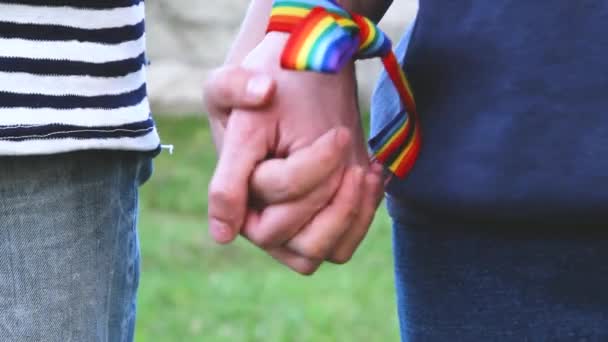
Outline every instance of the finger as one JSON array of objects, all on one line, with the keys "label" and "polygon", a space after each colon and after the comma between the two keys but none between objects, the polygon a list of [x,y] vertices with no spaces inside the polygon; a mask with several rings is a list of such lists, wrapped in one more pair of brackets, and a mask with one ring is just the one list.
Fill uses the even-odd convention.
[{"label": "finger", "polygon": [[[278,261],[287,266],[291,269],[303,275],[311,275],[319,268],[323,261],[324,260],[314,260],[303,257],[293,252],[282,246],[271,248],[261,248]],[[247,220],[253,222],[254,224],[259,221],[260,217],[259,213],[250,209],[247,216]],[[250,239],[244,234],[243,234],[245,238]]]},{"label": "finger", "polygon": [[248,113],[234,112],[228,122],[224,138],[224,145],[213,176],[209,186],[209,201],[208,206],[209,228],[212,236],[218,243],[227,243],[232,241],[238,234],[245,217],[247,204],[249,178],[256,164],[266,156],[268,149],[269,130],[264,127],[265,122],[255,116]]},{"label": "finger", "polygon": [[[256,245],[265,249],[281,246],[295,235],[320,209],[327,205],[337,190],[342,178],[344,164],[346,160],[346,148],[350,141],[349,134],[346,129],[337,129],[329,132],[319,138],[309,147],[302,149],[285,159],[278,159],[263,162],[257,166],[250,184],[256,184],[258,193],[265,193],[262,199],[255,199],[267,206],[269,196],[277,201],[284,200],[285,202],[265,207],[260,213],[258,221],[247,220],[241,233]],[[304,196],[295,200],[288,201],[297,196]]]},{"label": "finger", "polygon": [[212,72],[210,76],[205,83],[203,90],[205,104],[212,114],[218,111],[227,113],[233,108],[247,108],[258,107],[267,104],[272,97],[276,88],[276,82],[269,76],[264,74],[252,72],[237,66],[229,66],[220,68]]},{"label": "finger", "polygon": [[344,128],[337,128],[329,131],[315,141],[311,146],[301,149],[284,159],[272,159],[259,164],[253,174],[250,184],[250,188],[256,199],[265,204],[271,204],[290,201],[308,194],[317,187],[322,186],[339,167],[343,166],[346,161],[346,155],[347,148],[352,142],[349,131]]},{"label": "finger", "polygon": [[267,251],[274,259],[285,265],[294,271],[302,275],[310,276],[316,272],[322,264],[322,260],[314,260],[303,257],[295,253],[290,251],[287,248],[281,247],[273,249]]},{"label": "finger", "polygon": [[364,184],[364,191],[361,209],[350,230],[343,236],[335,249],[327,260],[334,263],[342,264],[346,263],[350,260],[365,237],[373,221],[376,211],[382,200],[384,193],[382,172],[382,167],[375,163],[365,177]]},{"label": "finger", "polygon": [[361,167],[357,166],[347,170],[340,188],[330,204],[317,214],[314,219],[292,239],[286,245],[287,248],[307,258],[324,260],[331,252],[340,238],[351,226],[358,212],[361,202],[361,186],[363,178],[363,171]]},{"label": "finger", "polygon": [[255,217],[248,217],[241,233],[253,243],[257,246],[264,249],[275,248],[283,245],[301,230],[319,211],[329,203],[339,187],[342,181],[344,167],[339,167],[318,187],[304,197],[290,202],[271,205],[262,209]]}]

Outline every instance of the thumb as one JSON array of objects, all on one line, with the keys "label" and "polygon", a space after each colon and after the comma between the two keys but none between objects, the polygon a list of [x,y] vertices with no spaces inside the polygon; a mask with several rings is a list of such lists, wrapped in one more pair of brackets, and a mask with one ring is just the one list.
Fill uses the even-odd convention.
[{"label": "thumb", "polygon": [[243,112],[234,112],[229,118],[224,138],[224,145],[215,171],[209,186],[208,211],[210,234],[219,243],[228,243],[235,239],[239,232],[244,221],[247,209],[249,179],[257,163],[265,158],[268,152],[269,146],[267,142],[272,140],[268,138],[271,131],[264,128],[265,122],[262,117]]},{"label": "thumb", "polygon": [[205,105],[211,114],[221,113],[225,113],[229,111],[233,108],[253,108],[263,106],[269,102],[276,88],[276,83],[269,75],[253,72],[241,67],[235,66],[224,66],[213,71],[205,83],[203,90],[204,100]]}]

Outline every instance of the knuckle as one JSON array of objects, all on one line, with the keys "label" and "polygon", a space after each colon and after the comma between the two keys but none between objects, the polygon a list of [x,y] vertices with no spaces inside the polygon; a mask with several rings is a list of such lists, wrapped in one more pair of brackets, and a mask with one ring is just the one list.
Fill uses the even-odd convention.
[{"label": "knuckle", "polygon": [[337,127],[335,143],[335,149],[340,150],[352,144],[352,140],[353,138],[350,130],[343,126],[338,128]]},{"label": "knuckle", "polygon": [[212,93],[213,94],[224,101],[233,99],[233,91],[231,87],[231,85],[228,79],[224,78],[219,78],[215,84],[215,91],[210,93]]},{"label": "knuckle", "polygon": [[266,224],[262,224],[252,227],[246,231],[247,239],[254,245],[261,249],[269,252],[278,248],[281,248],[284,243],[286,238],[283,230],[278,227]]},{"label": "knuckle", "polygon": [[319,268],[320,265],[309,262],[304,265],[300,265],[300,266],[294,268],[294,270],[298,273],[303,276],[310,276],[314,275]]},{"label": "knuckle", "polygon": [[343,253],[342,251],[335,254],[331,257],[329,261],[336,264],[342,265],[346,264],[352,260],[353,254],[344,252]]},{"label": "knuckle", "polygon": [[281,244],[276,243],[276,238],[271,234],[267,232],[258,229],[249,233],[249,240],[256,246],[263,250],[269,250],[277,247]]},{"label": "knuckle", "polygon": [[365,208],[363,198],[364,194],[361,193],[361,189],[351,189],[350,193],[346,197],[344,205],[345,205],[345,215],[347,219],[351,220],[355,220],[361,214],[361,210]]},{"label": "knuckle", "polygon": [[228,187],[220,185],[216,183],[212,183],[209,190],[209,195],[210,209],[219,208],[233,208],[239,204],[239,194],[234,190]]},{"label": "knuckle", "polygon": [[224,67],[213,70],[210,75],[204,83],[203,88],[204,99],[206,103],[214,102],[215,98],[219,98],[224,99],[232,97],[231,79],[234,79],[230,75],[234,75],[235,71],[233,67]]},{"label": "knuckle", "polygon": [[353,222],[357,217],[359,213],[359,208],[355,202],[356,201],[350,201],[347,205],[347,206],[344,213],[344,220],[347,222]]}]

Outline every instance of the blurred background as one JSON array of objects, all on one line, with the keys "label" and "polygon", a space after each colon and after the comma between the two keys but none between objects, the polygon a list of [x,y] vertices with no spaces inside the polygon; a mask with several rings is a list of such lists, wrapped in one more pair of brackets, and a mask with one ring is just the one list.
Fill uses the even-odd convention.
[{"label": "blurred background", "polygon": [[[248,5],[248,0],[199,1],[187,0],[157,0],[147,2],[147,33],[149,56],[152,63],[148,71],[150,96],[163,143],[176,145],[174,154],[162,153],[155,159],[155,176],[142,188],[140,230],[142,258],[142,276],[140,285],[136,341],[316,341],[399,341],[393,284],[390,231],[390,221],[384,209],[380,210],[368,237],[350,264],[340,267],[325,265],[314,277],[303,277],[292,273],[242,240],[228,247],[218,247],[208,239],[205,214],[207,186],[216,158],[201,101],[201,85],[210,69],[221,64]],[[380,25],[396,41],[415,14],[416,2],[411,0],[394,0],[393,6]],[[361,103],[367,108],[370,94],[381,67],[378,60],[357,63]],[[368,113],[364,113],[366,125]]]}]

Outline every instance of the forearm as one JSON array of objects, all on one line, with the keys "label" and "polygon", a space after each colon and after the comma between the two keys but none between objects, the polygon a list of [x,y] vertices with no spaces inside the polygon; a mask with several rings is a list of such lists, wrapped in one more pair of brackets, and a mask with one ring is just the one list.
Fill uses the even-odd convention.
[{"label": "forearm", "polygon": [[272,6],[273,0],[251,0],[246,15],[241,25],[239,32],[236,37],[226,58],[225,64],[240,64],[250,51],[254,49],[262,40],[264,38]]},{"label": "forearm", "polygon": [[[226,58],[225,64],[240,64],[247,54],[257,46],[264,38],[272,6],[273,0],[252,0],[250,4],[238,34]],[[369,17],[376,22],[380,20],[391,4],[393,0],[340,0],[339,3],[346,9],[351,10]]]}]

